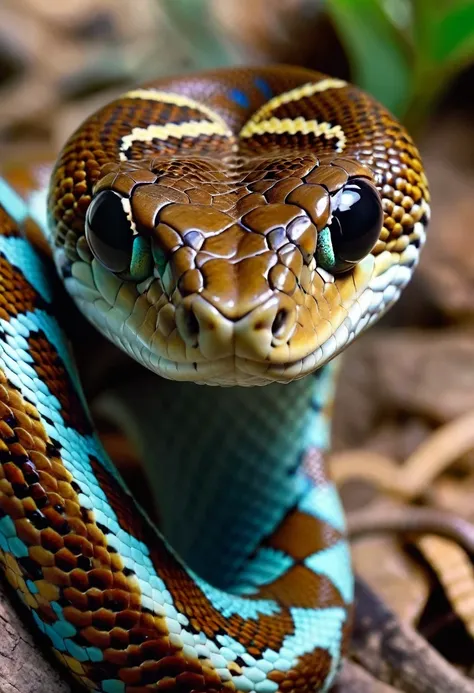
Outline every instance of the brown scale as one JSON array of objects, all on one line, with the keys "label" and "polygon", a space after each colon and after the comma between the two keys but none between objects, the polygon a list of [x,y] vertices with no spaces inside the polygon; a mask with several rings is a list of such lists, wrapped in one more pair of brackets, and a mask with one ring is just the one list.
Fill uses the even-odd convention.
[{"label": "brown scale", "polygon": [[20,230],[17,223],[10,217],[4,208],[0,205],[0,224],[1,234],[7,236],[20,236],[21,234]]},{"label": "brown scale", "polygon": [[26,280],[21,271],[12,266],[5,258],[0,256],[0,317],[7,321],[19,314],[34,310],[34,309],[41,301],[33,287]]},{"label": "brown scale", "polygon": [[60,413],[67,425],[72,427],[84,435],[92,433],[91,424],[82,407],[75,388],[59,355],[51,343],[42,332],[28,337],[29,351],[33,359],[33,366],[38,376],[47,386],[50,391],[59,401],[61,405]]},{"label": "brown scale", "polygon": [[[39,333],[28,338],[30,353],[33,358],[33,367],[38,375],[48,386],[52,394],[56,396],[62,405],[61,414],[67,423],[82,433],[89,433],[91,429],[90,421],[84,415],[74,387],[58,354],[44,334]],[[43,302],[33,287],[27,281],[21,271],[12,266],[5,258],[0,257],[0,316],[7,321],[19,314],[32,311],[39,306],[43,306]]]},{"label": "brown scale", "polygon": [[[34,309],[37,304],[38,295],[25,279],[21,271],[11,265],[4,257],[0,255],[0,317],[8,321],[19,313]],[[7,213],[0,204],[0,229],[1,235],[10,236],[21,236],[21,231],[18,225]]]},{"label": "brown scale", "polygon": [[338,590],[331,581],[323,575],[316,574],[311,570],[303,565],[298,564],[293,566],[279,578],[269,585],[262,587],[259,591],[259,597],[266,599],[273,599],[283,606],[297,608],[309,608],[307,609],[334,607],[345,607],[345,602]]},{"label": "brown scale", "polygon": [[313,554],[337,543],[343,536],[331,526],[304,513],[296,511],[288,515],[271,536],[263,544],[281,551],[291,556],[296,561],[302,561]]},{"label": "brown scale", "polygon": [[[224,155],[231,152],[231,149],[227,139],[217,136],[207,136],[203,135],[200,137],[199,150],[199,155],[213,157],[220,153]],[[184,137],[179,139],[174,137],[169,137],[167,141],[160,141],[160,148],[162,155],[172,157],[178,149],[183,154],[190,151],[194,156],[196,147],[196,140],[192,137]],[[126,151],[126,156],[133,160],[147,159],[156,155],[156,141],[146,142],[137,141],[130,146]]]},{"label": "brown scale", "polygon": [[300,662],[298,667],[287,672],[271,672],[268,676],[269,679],[279,684],[279,690],[285,693],[302,693],[308,691],[317,691],[319,686],[323,684],[330,670],[332,660],[329,654],[325,649],[317,648],[312,652],[304,655],[300,658]]}]

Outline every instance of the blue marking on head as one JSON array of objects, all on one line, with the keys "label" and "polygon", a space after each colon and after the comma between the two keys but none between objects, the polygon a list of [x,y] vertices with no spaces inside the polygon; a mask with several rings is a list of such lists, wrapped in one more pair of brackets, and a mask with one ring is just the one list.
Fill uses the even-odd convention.
[{"label": "blue marking on head", "polygon": [[234,88],[229,91],[229,98],[235,103],[242,108],[248,108],[250,104],[249,98],[247,94],[241,90]]},{"label": "blue marking on head", "polygon": [[261,77],[255,77],[254,82],[255,86],[259,89],[266,98],[269,99],[273,96],[273,91],[267,81]]},{"label": "blue marking on head", "polygon": [[341,541],[336,544],[312,555],[305,560],[305,565],[314,572],[325,576],[333,583],[340,593],[346,603],[350,603],[353,599],[353,590],[354,592],[351,564],[350,552],[346,541]]}]

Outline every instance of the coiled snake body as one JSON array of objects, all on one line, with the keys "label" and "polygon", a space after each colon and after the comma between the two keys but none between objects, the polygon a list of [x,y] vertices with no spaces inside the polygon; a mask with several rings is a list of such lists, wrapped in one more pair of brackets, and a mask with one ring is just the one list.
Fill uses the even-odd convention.
[{"label": "coiled snake body", "polygon": [[[67,142],[55,166],[49,187],[46,232],[60,276],[81,310],[98,329],[147,368],[168,379],[228,386],[269,385],[264,388],[198,388],[185,383],[162,387],[161,408],[146,414],[154,433],[159,429],[163,446],[148,451],[164,509],[165,540],[128,493],[94,433],[67,343],[55,318],[53,285],[42,261],[21,233],[32,212],[5,180],[0,186],[0,565],[59,659],[87,689],[116,693],[166,690],[199,691],[327,691],[334,679],[348,640],[353,586],[343,516],[335,488],[326,475],[321,454],[326,446],[330,372],[325,364],[395,301],[417,262],[429,213],[427,184],[417,150],[403,128],[374,100],[346,82],[301,69],[275,66],[259,70],[237,69],[164,80],[130,91],[89,118]],[[134,388],[137,408],[145,393]],[[192,567],[175,554],[176,547]],[[167,474],[171,485],[161,490]]]}]

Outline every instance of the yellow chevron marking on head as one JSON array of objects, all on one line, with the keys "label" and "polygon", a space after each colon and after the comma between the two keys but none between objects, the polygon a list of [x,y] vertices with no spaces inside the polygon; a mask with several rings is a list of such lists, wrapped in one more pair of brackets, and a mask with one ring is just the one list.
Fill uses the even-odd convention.
[{"label": "yellow chevron marking on head", "polygon": [[315,83],[307,83],[291,90],[278,95],[274,97],[267,102],[259,109],[255,113],[251,118],[249,122],[257,122],[267,118],[268,114],[283,104],[299,100],[305,97],[309,97],[316,93],[325,91],[329,89],[343,88],[348,85],[345,81],[333,78],[327,78]]},{"label": "yellow chevron marking on head", "polygon": [[135,89],[123,94],[122,98],[140,99],[149,100],[165,103],[172,104],[178,107],[188,107],[200,112],[214,123],[220,123],[223,129],[227,129],[227,132],[232,135],[224,119],[216,112],[207,106],[189,97],[171,92],[157,90],[139,89]]},{"label": "yellow chevron marking on head", "polygon": [[231,138],[233,133],[226,126],[219,123],[204,121],[190,121],[183,123],[170,123],[166,125],[151,125],[145,128],[136,127],[132,129],[131,133],[122,138],[120,147],[121,151],[120,155],[120,159],[124,161],[128,159],[124,153],[137,141],[150,142],[154,139],[167,140],[170,136],[179,139],[186,137],[198,138],[201,135],[218,135]]},{"label": "yellow chevron marking on head", "polygon": [[343,130],[340,125],[333,126],[327,122],[319,122],[316,120],[306,120],[301,117],[293,119],[288,118],[280,119],[274,117],[257,123],[251,119],[242,129],[239,136],[242,138],[249,138],[255,135],[270,134],[314,134],[317,136],[323,136],[327,139],[337,138],[337,142],[336,151],[340,153],[344,149],[346,142],[346,138]]}]

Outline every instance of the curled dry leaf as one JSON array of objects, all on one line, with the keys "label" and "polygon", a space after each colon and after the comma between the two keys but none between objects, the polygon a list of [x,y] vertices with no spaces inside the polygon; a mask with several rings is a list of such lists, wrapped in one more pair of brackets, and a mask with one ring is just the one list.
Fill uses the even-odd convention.
[{"label": "curled dry leaf", "polygon": [[431,488],[427,496],[431,504],[441,509],[456,513],[460,516],[471,521],[474,520],[474,506],[473,502],[474,494],[474,474],[470,474],[467,478],[445,477],[439,478]]},{"label": "curled dry leaf", "polygon": [[399,495],[408,500],[415,498],[422,494],[439,474],[447,469],[464,454],[474,448],[474,410],[473,410],[437,430],[415,450],[402,466],[378,453],[360,450],[337,453],[331,456],[331,468],[334,479],[340,486],[352,478],[363,478],[382,489]]},{"label": "curled dry leaf", "polygon": [[457,614],[462,621],[470,637],[474,640],[474,566],[466,551],[453,541],[439,536],[427,535],[416,540],[416,545],[429,563],[431,567],[436,573],[447,597]]}]

